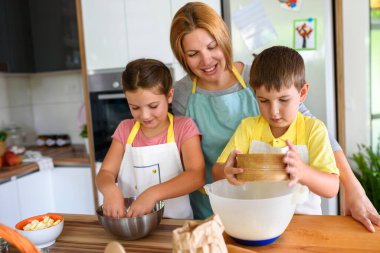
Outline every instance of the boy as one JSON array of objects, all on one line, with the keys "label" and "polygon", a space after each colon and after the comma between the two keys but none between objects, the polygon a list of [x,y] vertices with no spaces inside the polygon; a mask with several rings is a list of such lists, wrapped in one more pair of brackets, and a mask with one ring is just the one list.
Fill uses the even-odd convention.
[{"label": "boy", "polygon": [[250,84],[254,90],[259,104],[260,116],[244,118],[218,159],[216,164],[213,168],[214,179],[227,178],[230,183],[238,185],[243,184],[236,179],[235,175],[243,172],[243,168],[233,168],[234,164],[236,153],[271,153],[287,152],[283,162],[287,164],[286,171],[290,177],[290,186],[298,182],[308,187],[310,191],[308,201],[297,207],[296,213],[311,214],[321,214],[320,196],[328,198],[335,196],[339,188],[339,171],[335,163],[334,155],[329,142],[327,129],[322,122],[317,119],[305,116],[298,112],[299,104],[305,101],[309,86],[305,79],[304,61],[297,51],[283,46],[274,46],[263,51],[254,59],[250,74]]}]

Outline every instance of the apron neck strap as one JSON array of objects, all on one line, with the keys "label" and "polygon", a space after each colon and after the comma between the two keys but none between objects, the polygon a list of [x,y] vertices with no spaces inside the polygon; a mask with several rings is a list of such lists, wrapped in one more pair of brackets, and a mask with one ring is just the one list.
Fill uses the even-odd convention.
[{"label": "apron neck strap", "polygon": [[[247,86],[244,80],[241,75],[238,71],[235,66],[232,66],[232,71],[234,76],[244,89],[247,87]],[[197,80],[199,78],[195,77],[194,76],[192,90],[192,94],[194,94],[196,92]]]},{"label": "apron neck strap", "polygon": [[[169,122],[170,122],[168,129],[167,136],[167,143],[174,142],[175,142],[174,133],[174,123],[173,125],[174,118],[172,114],[170,113],[168,113]],[[129,135],[127,140],[127,144],[132,145],[133,142],[141,126],[141,123],[138,121],[136,121]]]}]

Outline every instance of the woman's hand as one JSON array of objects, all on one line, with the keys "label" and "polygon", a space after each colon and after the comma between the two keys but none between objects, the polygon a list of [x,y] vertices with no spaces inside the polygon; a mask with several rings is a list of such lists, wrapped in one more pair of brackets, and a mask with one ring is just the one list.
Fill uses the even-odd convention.
[{"label": "woman's hand", "polygon": [[351,215],[354,219],[363,224],[367,230],[371,232],[375,232],[374,224],[380,227],[380,217],[378,213],[371,202],[366,195],[364,190],[352,171],[352,170],[344,153],[340,150],[334,152],[335,159],[340,172],[340,181],[343,186],[344,190],[344,211],[343,209],[345,215]]},{"label": "woman's hand", "polygon": [[370,232],[375,232],[375,227],[374,229],[373,223],[380,227],[380,218],[379,214],[374,207],[370,200],[369,200],[361,186],[357,186],[360,188],[354,188],[350,190],[355,191],[345,194],[345,206],[344,204],[345,215],[350,215],[356,220],[363,224]]},{"label": "woman's hand", "polygon": [[103,210],[104,217],[105,216],[109,216],[114,218],[118,218],[125,217],[126,213],[126,211],[124,203],[124,198],[119,188],[116,185],[104,195]]},{"label": "woman's hand", "polygon": [[153,195],[153,194],[150,193],[149,189],[145,191],[132,203],[132,204],[128,209],[126,216],[126,217],[130,218],[133,217],[139,217],[152,212],[157,201],[156,200]]},{"label": "woman's hand", "polygon": [[299,156],[299,155],[294,145],[289,140],[285,140],[289,148],[289,150],[285,156],[284,158],[284,162],[286,165],[285,169],[289,176],[290,177],[289,186],[291,186],[295,184],[303,178],[305,170],[303,169],[305,165]]},{"label": "woman's hand", "polygon": [[245,182],[239,181],[236,177],[236,175],[244,172],[244,169],[240,168],[236,168],[236,155],[242,153],[238,150],[236,149],[232,151],[224,164],[224,168],[223,169],[225,176],[225,177],[228,181],[230,183],[234,185],[243,185],[244,183]]}]

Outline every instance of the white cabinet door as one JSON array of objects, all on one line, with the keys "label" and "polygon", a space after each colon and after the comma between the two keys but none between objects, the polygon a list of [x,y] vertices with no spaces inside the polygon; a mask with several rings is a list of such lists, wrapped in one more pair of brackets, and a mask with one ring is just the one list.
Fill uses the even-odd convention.
[{"label": "white cabinet door", "polygon": [[18,178],[16,180],[19,197],[19,201],[22,219],[29,218],[27,217],[43,214],[50,212],[54,212],[54,207],[52,190],[51,179],[51,171],[36,171]]},{"label": "white cabinet door", "polygon": [[167,64],[171,64],[173,61],[173,55],[171,50],[169,36],[171,21],[171,5],[170,0],[125,0],[125,7],[129,58],[132,60],[139,58],[152,58],[157,59]]},{"label": "white cabinet door", "polygon": [[89,70],[109,69],[118,68],[124,68],[128,60],[127,47],[127,32],[126,28],[124,0],[84,0],[86,1],[81,1],[82,5],[83,27],[84,31],[85,49],[87,68]]},{"label": "white cabinet door", "polygon": [[[99,206],[103,204],[103,194],[98,190],[97,189],[98,204]],[[98,174],[102,165],[102,163],[101,162],[97,162],[96,165],[96,175]]]},{"label": "white cabinet door", "polygon": [[92,181],[91,171],[90,167],[57,167],[52,171],[52,176],[54,199],[56,212],[61,213],[86,214],[95,214],[95,208]]},{"label": "white cabinet door", "polygon": [[[172,16],[173,18],[176,13],[182,6],[191,1],[185,0],[171,0],[171,8]],[[199,2],[203,2],[209,5],[221,15],[221,1],[219,0],[199,0]]]},{"label": "white cabinet door", "polygon": [[20,221],[21,221],[19,201],[18,200],[18,192],[17,187],[16,180],[11,180],[6,182],[0,183],[0,199],[2,203],[1,205],[0,203],[0,223],[2,223],[8,226],[13,228],[16,223]]}]

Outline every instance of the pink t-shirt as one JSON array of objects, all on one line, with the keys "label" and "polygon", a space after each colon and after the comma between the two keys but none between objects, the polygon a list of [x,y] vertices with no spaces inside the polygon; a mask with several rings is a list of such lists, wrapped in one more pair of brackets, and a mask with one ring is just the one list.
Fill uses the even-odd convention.
[{"label": "pink t-shirt", "polygon": [[[187,117],[175,116],[173,124],[174,124],[174,135],[175,139],[179,152],[181,152],[181,147],[184,142],[189,139],[197,135],[201,135],[195,123],[191,118]],[[152,145],[165,144],[167,141],[167,129],[155,137],[147,137],[139,130],[132,144],[133,147],[151,146]],[[130,131],[131,133],[132,128],[136,121],[132,119],[127,119],[122,121],[121,121],[117,128],[112,136],[113,139],[118,141],[125,147]]]}]

